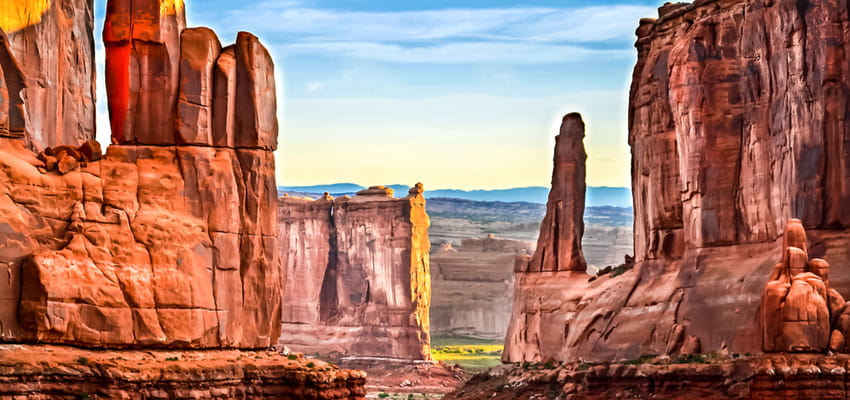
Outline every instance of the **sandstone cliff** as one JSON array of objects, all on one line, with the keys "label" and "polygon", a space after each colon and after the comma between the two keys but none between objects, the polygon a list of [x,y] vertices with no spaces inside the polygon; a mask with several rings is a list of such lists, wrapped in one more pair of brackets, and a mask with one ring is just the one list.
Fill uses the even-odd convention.
[{"label": "sandstone cliff", "polygon": [[512,299],[514,279],[514,259],[519,254],[533,254],[534,245],[529,242],[491,237],[477,239],[464,239],[458,249],[445,245],[431,254],[432,297],[430,314],[432,335],[449,334],[491,339],[504,339],[511,315]]},{"label": "sandstone cliff", "polygon": [[[629,142],[632,148],[636,268],[619,276],[608,276],[590,283],[581,275],[568,281],[573,288],[542,308],[544,317],[555,318],[540,343],[550,340],[563,343],[559,349],[532,344],[515,354],[513,360],[542,358],[606,360],[695,350],[682,348],[685,343],[699,343],[702,351],[759,352],[762,346],[758,314],[762,288],[782,255],[781,235],[786,220],[799,217],[809,234],[808,256],[824,259],[836,267],[848,263],[848,215],[848,127],[845,116],[850,92],[850,72],[846,68],[848,11],[846,3],[826,0],[796,1],[758,1],[704,0],[689,4],[668,4],[661,8],[658,20],[643,20],[637,32],[638,58],[631,89]],[[830,286],[843,295],[850,295],[850,271],[839,267],[830,271]],[[539,318],[528,312],[519,318]]]},{"label": "sandstone cliff", "polygon": [[283,305],[283,324],[280,342],[297,351],[322,354],[336,353],[351,356],[362,356],[420,360],[430,358],[429,311],[431,293],[430,286],[428,219],[422,187],[419,183],[406,198],[393,198],[391,189],[375,187],[362,191],[352,198],[344,196],[334,200],[328,196],[318,200],[282,197],[279,203],[279,226],[281,270],[284,284]]},{"label": "sandstone cliff", "polygon": [[[44,148],[65,144],[78,145],[85,141],[94,139],[95,133],[95,75],[93,25],[93,0],[22,1],[10,0],[6,4],[0,5],[0,29],[8,35],[10,46],[23,72],[24,85],[15,89],[27,106],[27,113],[16,117],[20,133],[25,129],[28,133],[24,138],[29,148],[39,151]],[[5,70],[8,65],[0,61]]]},{"label": "sandstone cliff", "polygon": [[[0,116],[0,200],[0,274],[9,277],[0,283],[0,338],[4,341],[33,341],[99,347],[265,348],[277,341],[280,324],[280,274],[277,264],[277,219],[267,217],[275,212],[276,194],[273,146],[254,146],[255,142],[276,143],[276,121],[271,131],[244,122],[239,131],[245,145],[214,148],[210,142],[185,144],[176,134],[176,114],[152,112],[143,115],[144,123],[169,129],[155,131],[164,135],[149,146],[128,143],[122,124],[113,131],[113,144],[102,158],[97,143],[46,148],[37,155],[27,149],[30,129],[20,130],[20,114],[14,107],[28,107],[24,115],[43,115],[41,110],[30,111],[26,95],[22,102],[12,101]],[[182,53],[175,51],[175,63],[184,71],[180,86],[175,75],[128,74],[133,82],[150,79],[154,89],[143,82],[132,111],[147,112],[144,104],[167,105],[180,94],[190,100],[210,96],[214,76],[209,72],[217,60],[189,33]],[[255,37],[241,32],[235,46],[237,57],[236,91],[226,93],[245,109],[242,118],[274,119],[276,109],[271,61]],[[138,45],[155,46],[145,38],[182,36],[172,19],[150,19],[150,10],[173,12],[158,1],[109,1],[105,36],[116,38],[129,31],[142,35]],[[26,74],[30,70],[13,49],[0,45],[0,63],[7,87],[19,85],[17,65]],[[159,70],[172,65],[163,52],[129,64]],[[110,50],[106,60],[113,79],[127,59]],[[110,101],[124,101],[122,81],[109,80]],[[179,9],[176,15],[182,15],[182,2],[166,2]],[[124,115],[124,111],[112,107],[112,116]],[[138,48],[134,56],[151,55]],[[181,41],[168,42],[180,49]]]}]

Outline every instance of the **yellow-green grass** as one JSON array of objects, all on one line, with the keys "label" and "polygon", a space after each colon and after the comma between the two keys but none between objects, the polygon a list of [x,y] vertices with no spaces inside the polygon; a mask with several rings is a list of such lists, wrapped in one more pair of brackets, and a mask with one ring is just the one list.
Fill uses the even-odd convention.
[{"label": "yellow-green grass", "polygon": [[432,338],[432,357],[436,360],[442,361],[452,365],[458,364],[466,371],[470,373],[477,373],[501,364],[501,356],[503,349],[503,345],[500,341],[488,340],[456,336],[437,336]]}]

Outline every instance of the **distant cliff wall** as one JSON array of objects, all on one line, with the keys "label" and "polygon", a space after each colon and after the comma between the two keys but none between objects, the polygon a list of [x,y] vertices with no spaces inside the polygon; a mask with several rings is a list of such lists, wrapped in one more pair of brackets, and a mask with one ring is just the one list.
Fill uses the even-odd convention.
[{"label": "distant cliff wall", "polygon": [[283,197],[279,199],[279,253],[283,283],[281,343],[295,350],[308,353],[379,357],[421,360],[430,358],[429,311],[431,293],[430,286],[428,219],[421,185],[416,185],[405,199],[392,197],[392,190],[375,186],[351,198],[344,196],[334,200],[327,196],[318,200]]},{"label": "distant cliff wall", "polygon": [[458,249],[445,245],[431,254],[432,285],[431,318],[431,332],[436,335],[441,334],[449,334],[491,339],[502,339],[506,333],[511,314],[514,273],[514,259],[519,254],[533,254],[534,244],[523,241],[488,237],[477,239],[464,239]]}]

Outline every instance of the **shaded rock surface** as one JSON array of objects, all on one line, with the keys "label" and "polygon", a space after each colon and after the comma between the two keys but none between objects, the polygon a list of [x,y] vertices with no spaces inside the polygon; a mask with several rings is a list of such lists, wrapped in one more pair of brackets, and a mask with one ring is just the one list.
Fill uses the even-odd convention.
[{"label": "shaded rock surface", "polygon": [[[23,73],[24,87],[13,86],[13,92],[20,93],[20,99],[27,104],[27,113],[12,116],[13,130],[23,137],[28,147],[36,151],[59,145],[80,145],[83,141],[95,139],[95,72],[93,27],[94,23],[93,0],[18,1],[3,10],[10,14],[0,17],[0,29],[8,35],[9,45]],[[3,130],[3,111],[0,111],[0,136]],[[0,55],[0,69],[7,69],[6,63]]]},{"label": "shaded rock surface", "polygon": [[[682,351],[670,343],[683,343],[682,336],[698,338],[702,352],[728,351],[754,354],[762,349],[759,307],[762,291],[781,255],[783,230],[786,220],[799,217],[808,233],[807,257],[829,260],[834,267],[850,263],[848,220],[847,165],[848,159],[846,112],[850,86],[846,57],[850,43],[845,34],[848,22],[847,3],[827,0],[733,1],[703,0],[690,4],[668,4],[661,8],[659,19],[643,19],[637,31],[638,60],[632,80],[629,117],[635,211],[635,268],[619,276],[607,276],[589,283],[578,275],[563,284],[574,287],[558,302],[548,302],[549,293],[530,298],[517,320],[549,319],[548,336],[563,338],[560,345],[543,350],[548,339],[528,335],[527,341],[537,342],[510,359],[608,360]],[[850,269],[839,267],[829,270],[829,286],[844,296],[850,293]]]},{"label": "shaded rock surface", "polygon": [[90,351],[65,347],[37,345],[0,345],[0,397],[7,398],[48,399],[81,398],[104,399],[164,399],[187,398],[222,399],[271,399],[352,400],[365,398],[366,374],[360,371],[342,370],[325,362],[297,357],[286,357],[274,352],[263,351],[251,352],[231,350],[201,351]]},{"label": "shaded rock surface", "polygon": [[606,363],[598,364],[576,363],[563,365],[551,364],[534,364],[522,366],[504,366],[490,372],[478,375],[457,391],[446,396],[446,400],[470,400],[487,399],[510,400],[549,400],[562,399],[579,400],[628,399],[653,399],[676,400],[696,399],[729,400],[735,399],[768,400],[801,399],[846,399],[849,395],[846,384],[850,359],[846,355],[836,356],[794,354],[745,357],[738,356],[681,358],[671,359],[639,359],[621,363]]},{"label": "shaded rock surface", "polygon": [[406,198],[392,198],[392,191],[382,187],[374,187],[352,198],[345,196],[332,200],[329,195],[319,200],[285,197],[279,198],[279,250],[284,288],[282,304],[283,324],[280,341],[294,350],[314,354],[336,353],[351,356],[384,357],[403,359],[430,359],[429,308],[431,293],[428,229],[429,224],[421,184],[417,184]]},{"label": "shaded rock surface", "polygon": [[431,253],[432,299],[430,313],[432,334],[445,334],[490,339],[501,339],[505,336],[511,315],[514,273],[514,259],[518,253],[533,254],[534,244],[528,242],[491,237],[476,239],[464,239],[459,247],[455,248],[447,244]]}]

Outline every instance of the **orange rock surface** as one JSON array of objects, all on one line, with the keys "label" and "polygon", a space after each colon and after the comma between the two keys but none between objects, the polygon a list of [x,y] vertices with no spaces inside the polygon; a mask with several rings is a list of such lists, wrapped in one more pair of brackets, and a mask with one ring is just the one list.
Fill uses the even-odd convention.
[{"label": "orange rock surface", "polygon": [[330,196],[317,200],[282,197],[279,204],[280,254],[283,283],[283,325],[280,343],[298,351],[322,354],[336,353],[348,356],[379,357],[414,360],[430,359],[429,309],[430,301],[430,280],[428,227],[429,219],[426,212],[422,186],[418,183],[405,198],[395,198],[391,188],[375,187],[362,191],[352,198],[345,196],[332,200]]},{"label": "orange rock surface", "polygon": [[[181,50],[182,2],[141,1],[109,1],[105,32],[108,50],[110,101],[126,102],[127,110],[111,104],[111,117],[139,123],[114,125],[114,143],[102,157],[97,143],[46,148],[37,156],[27,149],[29,131],[14,131],[21,121],[11,109],[19,103],[3,101],[6,127],[0,140],[0,247],[0,273],[7,277],[0,286],[0,340],[58,343],[88,347],[205,348],[265,348],[276,342],[280,328],[280,274],[277,257],[277,219],[267,217],[275,213],[276,197],[273,146],[212,147],[211,108],[214,95],[213,64],[217,57],[217,40],[211,30],[188,30]],[[240,65],[251,78],[237,79],[237,87],[246,92],[256,115],[263,115],[266,121],[276,121],[273,84],[262,82],[271,92],[256,91],[257,77],[273,77],[273,65],[257,39],[242,33],[237,48],[248,48],[251,55]],[[176,105],[178,90],[186,104],[206,107],[206,117],[182,125],[167,104]],[[0,59],[6,85],[20,83],[16,77],[17,55],[0,45]],[[246,137],[264,138],[265,143],[276,143],[277,123],[266,126],[246,126],[242,132]],[[115,55],[134,46],[133,62]],[[150,80],[127,86],[117,85],[116,80]],[[175,135],[177,126],[185,127],[183,136]],[[181,86],[169,78],[182,76]],[[138,91],[125,96],[127,87]],[[131,65],[130,71],[114,65]],[[136,145],[142,141],[159,146]],[[181,76],[176,66],[185,65]]]},{"label": "orange rock surface", "polygon": [[0,345],[0,397],[42,400],[64,398],[155,399],[191,398],[222,399],[357,400],[365,398],[364,385],[367,375],[360,371],[342,370],[330,364],[297,356],[287,357],[274,352],[262,351],[251,352],[231,350],[197,351],[95,351],[55,346],[33,345]]},{"label": "orange rock surface", "polygon": [[92,0],[4,0],[0,6],[0,30],[4,30],[8,36],[10,46],[23,72],[24,86],[16,89],[27,108],[27,113],[16,117],[17,132],[28,131],[24,139],[29,147],[36,151],[60,145],[78,145],[95,137],[95,75],[93,27],[94,23],[94,9]]}]

